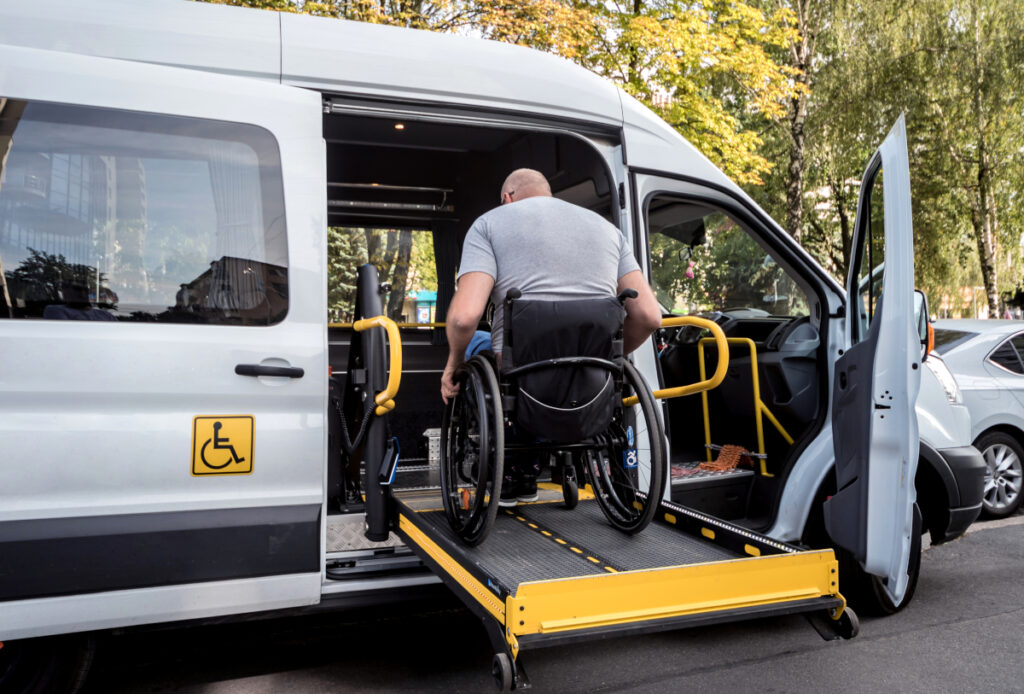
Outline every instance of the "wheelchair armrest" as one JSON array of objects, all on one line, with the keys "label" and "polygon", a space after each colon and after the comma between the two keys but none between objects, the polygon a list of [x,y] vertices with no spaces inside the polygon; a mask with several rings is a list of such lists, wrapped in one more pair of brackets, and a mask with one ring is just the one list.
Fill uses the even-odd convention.
[{"label": "wheelchair armrest", "polygon": [[625,289],[619,294],[617,298],[620,304],[624,305],[625,299],[634,299],[638,297],[638,292],[633,289]]}]

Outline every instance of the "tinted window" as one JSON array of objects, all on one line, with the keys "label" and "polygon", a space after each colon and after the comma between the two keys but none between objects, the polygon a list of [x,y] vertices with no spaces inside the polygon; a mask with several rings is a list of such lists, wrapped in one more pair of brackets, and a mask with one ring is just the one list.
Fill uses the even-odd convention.
[{"label": "tinted window", "polygon": [[0,318],[155,321],[182,323],[266,325],[282,320],[287,310],[287,252],[280,162],[276,142],[267,131],[248,125],[122,111],[0,99]]},{"label": "tinted window", "polygon": [[979,333],[936,328],[934,331],[934,351],[940,354],[944,354],[959,345],[976,336]]},{"label": "tinted window", "polygon": [[1011,342],[1016,349],[1023,363],[1024,361],[1024,334],[1019,334],[1011,338]]},{"label": "tinted window", "polygon": [[1024,366],[1012,342],[1008,340],[1000,345],[989,357],[991,361],[1013,372],[1024,374]]},{"label": "tinted window", "polygon": [[659,302],[666,313],[686,314],[712,310],[755,309],[754,314],[769,315],[802,316],[809,314],[807,297],[792,279],[737,221],[721,211],[681,199],[659,195],[652,197],[647,206],[653,287]]}]

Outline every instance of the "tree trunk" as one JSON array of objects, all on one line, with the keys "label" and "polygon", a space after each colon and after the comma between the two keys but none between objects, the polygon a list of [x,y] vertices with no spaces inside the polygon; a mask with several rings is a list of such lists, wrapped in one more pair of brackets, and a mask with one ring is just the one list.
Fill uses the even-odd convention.
[{"label": "tree trunk", "polygon": [[[787,230],[797,241],[801,239],[803,222],[803,186],[805,155],[805,127],[807,116],[807,90],[803,89],[791,100],[789,116],[790,153],[788,169],[786,223]],[[806,88],[810,81],[809,76],[817,26],[811,26],[810,3],[818,0],[798,0],[792,4],[797,16],[800,38],[791,48],[791,57],[794,67],[800,71],[794,79]]]},{"label": "tree trunk", "polygon": [[[364,232],[366,240],[367,262],[376,266],[380,275],[381,269],[383,263],[382,252],[382,242],[379,232],[369,228],[365,228]],[[383,276],[380,281],[384,281]]]},{"label": "tree trunk", "polygon": [[396,321],[400,321],[406,293],[406,289],[409,273],[412,248],[412,231],[403,229],[398,236],[398,250],[391,281],[392,289],[388,301],[386,312],[389,318]]},{"label": "tree trunk", "polygon": [[806,118],[806,96],[802,94],[792,100],[791,109],[790,125],[791,145],[788,170],[786,226],[787,230],[798,242],[802,236],[803,212],[803,184],[805,141],[804,126]]},{"label": "tree trunk", "polygon": [[974,65],[973,103],[977,141],[978,165],[977,177],[978,189],[976,201],[972,206],[972,218],[978,249],[980,266],[988,304],[990,318],[999,318],[999,304],[996,257],[996,242],[993,223],[994,207],[991,190],[992,183],[991,178],[990,156],[987,150],[987,142],[982,98],[985,76],[981,63],[981,29],[977,3],[973,2],[971,11],[974,34],[973,59]]},{"label": "tree trunk", "polygon": [[840,228],[842,251],[842,273],[848,273],[852,259],[852,235],[851,220],[847,208],[847,204],[848,200],[844,191],[836,200],[835,207],[840,223]]}]

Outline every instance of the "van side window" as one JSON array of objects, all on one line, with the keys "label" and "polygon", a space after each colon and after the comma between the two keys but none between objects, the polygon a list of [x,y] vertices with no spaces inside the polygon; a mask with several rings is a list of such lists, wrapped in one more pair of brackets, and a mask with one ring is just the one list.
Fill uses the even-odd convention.
[{"label": "van side window", "polygon": [[357,267],[369,262],[377,267],[381,284],[390,287],[382,298],[383,308],[388,317],[399,323],[429,324],[435,321],[437,296],[437,274],[432,231],[401,229],[378,229],[359,227],[329,227],[328,232],[328,318],[331,323],[348,323],[352,321],[356,290]]},{"label": "van side window", "polygon": [[135,321],[260,326],[281,322],[288,310],[287,248],[280,155],[273,135],[257,126],[181,117],[0,98],[0,318],[66,320]]},{"label": "van side window", "polygon": [[655,195],[648,202],[646,208],[650,239],[652,282],[655,293],[665,313],[688,314],[710,311],[734,311],[744,309],[747,317],[790,316],[809,316],[807,296],[740,223],[722,211],[693,202],[666,195]]},{"label": "van side window", "polygon": [[875,173],[865,193],[869,196],[867,202],[867,220],[857,220],[858,226],[865,222],[867,226],[861,237],[861,247],[854,250],[856,259],[860,259],[857,290],[857,318],[854,322],[854,342],[860,342],[866,338],[877,312],[879,300],[882,294],[884,274],[885,246],[884,213],[884,195],[883,172],[879,167]]}]

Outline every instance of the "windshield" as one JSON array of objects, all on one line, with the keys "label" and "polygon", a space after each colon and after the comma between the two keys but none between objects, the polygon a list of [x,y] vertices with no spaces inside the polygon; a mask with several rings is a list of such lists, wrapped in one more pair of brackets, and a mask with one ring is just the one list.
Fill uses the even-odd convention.
[{"label": "windshield", "polygon": [[782,267],[762,248],[739,222],[724,212],[698,203],[668,195],[655,195],[648,204],[647,217],[650,239],[653,289],[664,313],[689,314],[716,310],[733,312],[742,311],[751,317],[809,315],[807,296]]}]

